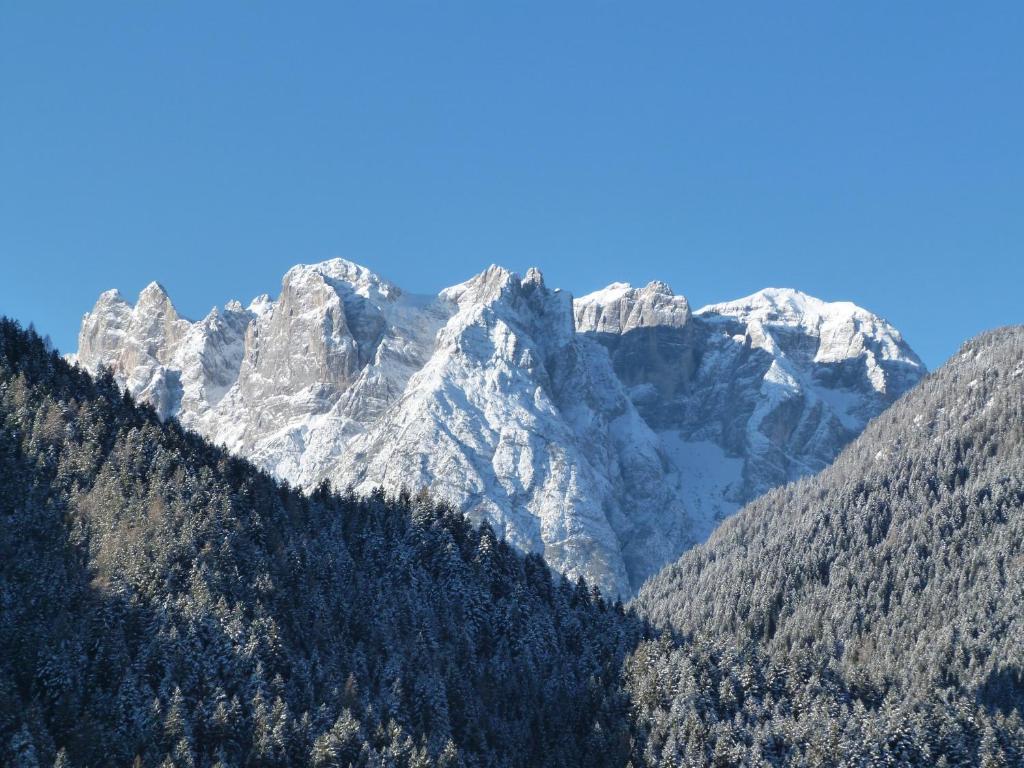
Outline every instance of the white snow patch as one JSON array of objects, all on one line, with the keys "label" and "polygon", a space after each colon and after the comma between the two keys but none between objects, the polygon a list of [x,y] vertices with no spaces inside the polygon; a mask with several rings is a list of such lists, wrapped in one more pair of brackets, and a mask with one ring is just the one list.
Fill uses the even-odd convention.
[{"label": "white snow patch", "polygon": [[631,284],[624,282],[614,282],[603,288],[580,297],[574,300],[576,304],[588,304],[590,303],[603,304],[611,303],[622,299],[632,288]]},{"label": "white snow patch", "polygon": [[727,456],[720,446],[710,441],[685,441],[675,429],[658,433],[664,453],[670,462],[674,474],[669,476],[677,482],[682,498],[694,524],[694,535],[699,540],[705,540],[721,520],[737,510],[740,504],[729,499],[742,482],[743,458]]}]

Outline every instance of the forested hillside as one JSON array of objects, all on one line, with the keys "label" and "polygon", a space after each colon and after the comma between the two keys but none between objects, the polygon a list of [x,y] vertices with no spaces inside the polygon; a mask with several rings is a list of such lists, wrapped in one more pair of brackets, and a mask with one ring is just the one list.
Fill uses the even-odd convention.
[{"label": "forested hillside", "polygon": [[[918,704],[934,713],[954,701],[959,708],[978,708],[993,718],[984,734],[990,746],[1012,732],[1020,751],[1020,718],[1024,700],[1024,328],[1014,327],[992,332],[967,343],[956,357],[883,414],[822,474],[766,494],[720,528],[706,545],[687,554],[647,584],[636,602],[641,612],[660,625],[722,647],[755,648],[773,664],[805,663],[815,670],[821,686],[837,682],[887,699],[888,704],[910,714]],[[1024,760],[1005,744],[1004,760]],[[846,718],[863,718],[856,709],[846,708]]]},{"label": "forested hillside", "polygon": [[[959,436],[975,435],[956,460],[921,467],[921,482],[942,498],[931,477],[963,491],[960,523],[936,527],[957,542],[962,578],[934,582],[950,594],[919,605],[920,621],[954,621],[954,660],[920,658],[930,642],[900,635],[895,606],[910,604],[897,577],[881,614],[871,589],[847,597],[811,631],[799,633],[798,597],[814,592],[789,586],[771,633],[756,633],[744,595],[770,591],[757,574],[821,576],[797,556],[814,539],[793,499],[812,493],[821,502],[831,499],[829,486],[806,482],[753,507],[704,549],[660,577],[640,606],[673,631],[657,637],[642,621],[585,584],[554,576],[538,556],[521,556],[492,532],[425,498],[299,493],[121,395],[110,375],[93,379],[49,351],[37,335],[0,322],[0,766],[551,766],[1018,765],[1024,757],[1024,732],[1020,718],[1020,558],[1019,509],[1024,483],[1011,467],[1021,454],[1018,371],[1002,362],[1022,354],[1021,332],[1002,332],[966,347],[976,361],[930,379],[925,387],[970,392],[932,433],[938,441],[885,430],[893,445],[929,445],[946,457]],[[708,586],[715,548],[749,526],[755,513],[793,527],[791,562],[776,574],[771,563],[718,573],[719,589]],[[907,533],[912,543],[892,555],[892,570],[924,573],[923,595],[944,567],[921,548],[933,547],[926,528]],[[837,522],[851,559],[872,556],[887,536],[872,522],[862,538],[854,524]],[[892,615],[892,643],[835,619],[859,612],[865,627]],[[1009,413],[989,439],[957,429],[977,421],[981,413]],[[994,462],[988,497],[971,480]],[[843,459],[844,465],[869,454],[859,441]],[[766,522],[759,536],[772,543],[784,537]],[[929,679],[918,669],[949,670],[947,678]],[[968,470],[954,479],[938,470],[962,465]],[[742,544],[751,554],[768,545],[751,540]],[[849,486],[873,481],[866,471]]]},{"label": "forested hillside", "polygon": [[620,766],[627,763],[630,745],[626,700],[620,684],[622,661],[641,635],[640,625],[585,586],[554,578],[539,556],[520,556],[484,528],[426,500],[340,497],[324,491],[307,496],[277,484],[254,468],[122,397],[110,376],[94,381],[46,350],[41,340],[4,320],[0,326],[0,719],[0,765],[152,765],[199,766],[495,765]]}]

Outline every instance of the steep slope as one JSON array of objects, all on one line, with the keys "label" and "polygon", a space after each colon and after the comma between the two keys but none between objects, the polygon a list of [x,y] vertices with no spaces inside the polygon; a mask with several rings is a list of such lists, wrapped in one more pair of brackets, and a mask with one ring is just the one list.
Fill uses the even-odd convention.
[{"label": "steep slope", "polygon": [[111,378],[95,381],[47,351],[42,341],[0,318],[0,639],[0,764],[30,768],[37,765],[316,766],[624,765],[630,755],[630,728],[618,674],[625,655],[643,633],[641,626],[587,587],[554,577],[537,555],[520,556],[487,527],[473,528],[461,514],[425,500],[339,497],[320,490],[308,496],[277,485],[266,474],[123,398]]},{"label": "steep slope", "polygon": [[754,301],[691,312],[687,301],[659,282],[638,290],[620,283],[574,303],[566,292],[548,289],[536,269],[523,278],[496,266],[434,298],[410,295],[361,266],[337,259],[289,269],[277,300],[261,297],[244,309],[235,301],[196,324],[180,319],[163,290],[153,284],[134,307],[107,292],[83,321],[78,360],[90,372],[108,365],[122,387],[167,415],[293,484],[311,489],[326,478],[339,488],[431,489],[524,550],[539,552],[570,576],[586,575],[610,592],[629,596],[663,564],[708,535],[716,523],[748,499],[778,483],[825,466],[864,423],[924,372],[893,328],[863,310],[844,304],[837,322],[811,298],[779,318]]},{"label": "steep slope", "polygon": [[191,323],[179,317],[163,287],[153,281],[142,292],[133,308],[113,289],[102,294],[93,311],[84,317],[79,342],[79,356],[93,367],[106,366],[123,373],[123,386],[134,394],[152,404],[162,418],[179,412],[183,395],[181,376],[181,362],[175,359],[183,347],[183,341],[193,327]]},{"label": "steep slope", "polygon": [[456,310],[439,335],[429,363],[411,379],[404,395],[380,421],[353,442],[331,476],[341,488],[350,484],[364,493],[376,485],[426,487],[493,522],[498,532],[523,550],[543,552],[548,562],[573,575],[584,574],[617,593],[630,594],[653,572],[652,565],[689,545],[686,513],[667,487],[656,438],[636,412],[600,349],[574,334],[570,296],[546,288],[539,272],[532,269],[524,279],[494,266],[474,279],[441,294]]},{"label": "steep slope", "polygon": [[820,475],[770,492],[723,525],[705,545],[690,551],[642,589],[636,605],[659,625],[741,644],[754,640],[779,657],[804,648],[821,658],[834,658],[839,670],[898,686],[907,696],[935,690],[965,691],[992,710],[1019,712],[1024,706],[1024,362],[1024,328],[1012,326],[969,341],[955,357],[877,419]]},{"label": "steep slope", "polygon": [[800,650],[776,660],[756,647],[740,652],[705,641],[677,644],[669,637],[654,638],[635,618],[585,584],[554,577],[537,555],[519,555],[486,525],[474,529],[461,514],[423,498],[338,497],[321,488],[307,495],[274,483],[271,477],[123,396],[111,376],[95,380],[52,354],[41,339],[0,318],[0,637],[0,764],[23,766],[304,766],[327,767],[722,765],[1016,765],[1024,755],[1024,732],[1017,711],[992,713],[955,689],[913,700],[864,680],[845,681],[834,669]]},{"label": "steep slope", "polygon": [[725,516],[772,487],[820,470],[875,416],[918,381],[925,368],[891,324],[848,302],[826,303],[793,290],[768,289],[734,302],[712,305],[692,314],[684,297],[674,295],[665,283],[652,283],[641,290],[620,283],[576,300],[576,329],[604,344],[640,413],[657,432],[678,475],[682,499],[692,515],[703,522],[702,539]]},{"label": "steep slope", "polygon": [[434,337],[449,313],[445,304],[406,293],[364,268],[339,258],[321,264],[296,266],[285,274],[277,301],[264,300],[262,313],[250,325],[245,338],[243,359],[237,380],[202,432],[293,484],[311,487],[328,477],[352,436],[364,430],[401,395],[411,374],[424,365],[432,350]]}]

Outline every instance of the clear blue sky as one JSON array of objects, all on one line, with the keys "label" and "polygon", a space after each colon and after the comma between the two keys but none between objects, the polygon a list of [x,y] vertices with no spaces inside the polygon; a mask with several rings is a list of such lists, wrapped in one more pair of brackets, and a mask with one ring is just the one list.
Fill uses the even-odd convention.
[{"label": "clear blue sky", "polygon": [[365,264],[410,290],[430,293],[497,262],[518,270],[538,264],[550,283],[580,294],[616,280],[664,279],[697,304],[742,296],[764,286],[792,286],[827,299],[851,299],[891,319],[932,367],[983,328],[1024,321],[1024,4],[906,2],[502,3],[0,2],[0,312],[33,322],[67,351],[74,348],[79,319],[103,289],[116,286],[132,298],[151,279],[162,281],[183,313],[199,317],[215,304],[276,290],[287,266],[340,255]]}]

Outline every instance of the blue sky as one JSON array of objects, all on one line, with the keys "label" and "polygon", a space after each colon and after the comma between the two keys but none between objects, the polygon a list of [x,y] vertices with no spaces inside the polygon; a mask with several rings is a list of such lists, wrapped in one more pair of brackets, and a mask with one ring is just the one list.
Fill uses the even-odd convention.
[{"label": "blue sky", "polygon": [[0,311],[47,331],[63,350],[74,349],[79,318],[109,286],[133,297],[151,278],[161,281],[184,314],[199,317],[215,304],[275,291],[287,267],[339,255],[365,264],[411,291],[433,292],[497,262],[521,271],[538,264],[549,283],[581,294],[615,280],[664,279],[696,305],[745,295],[767,285],[792,286],[827,299],[853,300],[891,319],[933,368],[983,328],[1022,321],[1024,214],[1024,3],[546,3],[60,3],[0,1]]}]

